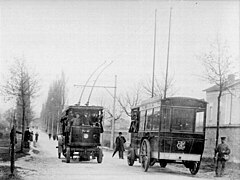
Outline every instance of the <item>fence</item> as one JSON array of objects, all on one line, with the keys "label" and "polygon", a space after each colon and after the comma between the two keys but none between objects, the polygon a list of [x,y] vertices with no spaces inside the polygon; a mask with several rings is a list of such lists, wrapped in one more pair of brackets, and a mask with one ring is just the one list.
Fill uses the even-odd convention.
[{"label": "fence", "polygon": [[[9,160],[10,158],[10,132],[0,132],[0,160]],[[20,151],[21,149],[21,139],[22,135],[20,134],[16,134],[17,140],[17,142],[15,146],[15,152]]]}]

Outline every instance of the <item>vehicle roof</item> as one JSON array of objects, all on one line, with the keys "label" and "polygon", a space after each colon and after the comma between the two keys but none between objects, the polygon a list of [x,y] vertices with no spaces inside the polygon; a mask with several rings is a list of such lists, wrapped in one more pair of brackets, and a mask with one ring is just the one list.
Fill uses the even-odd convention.
[{"label": "vehicle roof", "polygon": [[66,111],[70,109],[83,110],[100,110],[105,109],[101,106],[83,106],[75,105],[71,105],[67,107],[63,110]]},{"label": "vehicle roof", "polygon": [[162,97],[157,96],[156,97],[150,98],[141,102],[140,104],[131,108],[132,109],[138,108],[146,104],[158,102],[162,101],[173,100],[171,101],[176,100],[178,99],[179,101],[180,99],[185,100],[192,100],[197,101],[203,103],[207,103],[205,100],[201,99],[194,98],[190,97],[168,97],[164,99],[160,98]]}]

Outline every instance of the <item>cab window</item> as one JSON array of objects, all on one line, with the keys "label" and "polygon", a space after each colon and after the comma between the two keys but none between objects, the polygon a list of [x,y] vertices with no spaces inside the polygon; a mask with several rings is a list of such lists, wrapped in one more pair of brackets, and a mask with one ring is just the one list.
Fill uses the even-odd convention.
[{"label": "cab window", "polygon": [[144,110],[145,111],[141,111],[140,114],[140,123],[139,130],[143,131],[144,130],[145,120],[146,111]]},{"label": "cab window", "polygon": [[198,132],[203,133],[204,129],[204,111],[197,111],[196,114],[196,119],[195,128],[195,132]]},{"label": "cab window", "polygon": [[152,126],[153,113],[153,109],[149,109],[147,110],[146,119],[146,130],[151,130]]}]

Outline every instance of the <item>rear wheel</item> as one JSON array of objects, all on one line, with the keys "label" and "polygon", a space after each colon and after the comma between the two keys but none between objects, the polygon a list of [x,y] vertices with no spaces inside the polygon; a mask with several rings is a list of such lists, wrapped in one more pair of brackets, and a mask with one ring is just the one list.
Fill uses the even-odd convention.
[{"label": "rear wheel", "polygon": [[66,162],[69,163],[70,163],[70,147],[67,147],[66,152]]},{"label": "rear wheel", "polygon": [[167,166],[167,162],[165,161],[160,161],[160,165],[163,169],[164,168]]},{"label": "rear wheel", "polygon": [[141,160],[141,165],[144,171],[147,172],[148,169],[150,164],[150,153],[151,149],[150,148],[150,144],[148,140],[146,139],[145,138],[141,144],[140,152]]},{"label": "rear wheel", "polygon": [[200,161],[195,161],[191,163],[189,169],[192,175],[196,175],[200,167]]},{"label": "rear wheel", "polygon": [[133,166],[135,160],[135,156],[134,149],[131,149],[128,151],[127,160],[129,166]]},{"label": "rear wheel", "polygon": [[58,157],[60,160],[61,156],[61,153],[58,153]]},{"label": "rear wheel", "polygon": [[101,149],[99,149],[99,152],[97,157],[97,161],[98,163],[102,163],[103,155],[103,153]]}]

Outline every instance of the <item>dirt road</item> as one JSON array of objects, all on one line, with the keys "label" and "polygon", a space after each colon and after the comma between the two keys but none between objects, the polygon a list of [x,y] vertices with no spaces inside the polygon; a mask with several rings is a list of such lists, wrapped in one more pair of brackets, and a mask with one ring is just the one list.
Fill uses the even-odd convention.
[{"label": "dirt road", "polygon": [[[36,144],[36,148],[32,147],[33,148],[30,152],[30,156],[27,156],[16,161],[16,171],[18,175],[21,179],[32,180],[32,179],[57,180],[79,179],[87,180],[85,179],[92,180],[96,179],[99,180],[103,179],[106,180],[110,179],[123,180],[136,180],[149,179],[153,180],[158,179],[166,179],[175,180],[184,179],[189,180],[196,179],[200,180],[209,179],[215,179],[214,172],[208,172],[200,171],[196,176],[192,176],[188,170],[183,166],[179,166],[169,165],[165,168],[160,168],[159,164],[155,164],[153,167],[149,168],[148,172],[143,172],[138,162],[135,162],[134,166],[131,167],[127,165],[126,158],[123,160],[118,158],[116,154],[114,158],[111,157],[113,151],[105,150],[104,151],[103,163],[98,164],[96,159],[94,160],[84,162],[79,162],[77,158],[71,159],[71,163],[66,163],[64,158],[60,159],[57,158],[57,141],[49,140],[47,135],[44,133],[40,133],[39,140],[40,141]],[[220,179],[231,179],[233,178],[227,177],[217,178]]]}]

